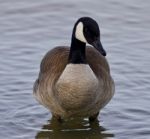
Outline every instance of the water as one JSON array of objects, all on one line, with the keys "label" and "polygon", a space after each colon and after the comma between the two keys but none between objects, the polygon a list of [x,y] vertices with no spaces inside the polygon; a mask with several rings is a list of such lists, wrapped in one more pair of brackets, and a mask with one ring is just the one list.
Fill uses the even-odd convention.
[{"label": "water", "polygon": [[[75,1],[65,0],[5,0],[0,0],[0,138],[11,139],[65,139],[119,139],[150,139],[150,96],[149,92],[150,88],[150,38],[150,20],[149,16],[150,10],[150,2],[141,0],[128,0],[124,1],[116,0],[107,0],[103,1],[97,0],[93,1],[89,0],[77,0]],[[116,94],[112,100],[102,111],[97,121],[91,125],[86,119],[73,121],[60,125],[51,119],[51,114],[43,107],[36,102],[32,95],[32,90],[33,82],[37,77],[39,69],[39,65],[42,58],[47,51],[55,46],[62,44],[63,45],[70,44],[70,39],[74,22],[81,16],[87,16],[87,15],[97,20],[100,26],[102,43],[108,54],[107,57],[111,67],[111,72],[116,84]]]}]

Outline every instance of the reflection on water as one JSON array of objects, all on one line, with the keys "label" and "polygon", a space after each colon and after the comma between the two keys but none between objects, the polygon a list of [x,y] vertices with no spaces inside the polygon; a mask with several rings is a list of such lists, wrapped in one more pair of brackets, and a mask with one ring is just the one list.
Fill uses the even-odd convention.
[{"label": "reflection on water", "polygon": [[35,138],[38,139],[106,139],[108,137],[113,137],[115,136],[111,133],[107,133],[107,130],[101,126],[99,125],[99,121],[92,122],[90,123],[87,118],[87,121],[86,119],[82,120],[82,119],[71,120],[60,123],[54,119],[53,119],[49,121],[49,123],[43,126],[41,131],[38,132]]},{"label": "reflection on water", "polygon": [[[0,0],[0,139],[33,139],[37,133],[36,138],[52,138],[56,139],[63,138],[67,138],[71,139],[76,137],[85,139],[94,138],[106,138],[113,135],[108,133],[113,133],[115,139],[150,139],[150,15],[150,1],[138,0],[74,0]],[[95,19],[99,23],[101,31],[101,41],[108,54],[107,56],[111,69],[112,77],[114,78],[116,86],[116,91],[115,95],[111,101],[101,112],[99,118],[101,122],[90,125],[87,120],[64,123],[60,125],[52,121],[41,129],[42,126],[45,122],[51,116],[50,112],[38,104],[33,97],[32,92],[33,83],[37,77],[39,70],[40,61],[46,52],[55,46],[62,45],[70,45],[72,29],[75,22],[80,16],[89,16]],[[102,126],[110,130],[106,130],[101,127]]]}]

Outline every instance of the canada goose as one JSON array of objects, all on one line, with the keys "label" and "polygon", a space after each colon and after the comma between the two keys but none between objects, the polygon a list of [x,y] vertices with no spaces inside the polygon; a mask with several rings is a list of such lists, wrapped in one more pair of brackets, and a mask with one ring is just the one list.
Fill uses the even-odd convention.
[{"label": "canada goose", "polygon": [[[43,105],[51,111],[52,115],[58,119],[61,119],[73,117],[89,117],[89,120],[95,120],[100,110],[109,102],[112,97],[114,93],[115,87],[113,79],[111,78],[109,66],[107,61],[105,57],[106,53],[101,44],[100,39],[100,32],[99,27],[96,21],[89,17],[81,17],[75,24],[73,30],[72,36],[71,47],[65,47],[63,46],[57,47],[51,50],[46,54],[41,63],[39,76],[34,85],[34,95],[37,100]],[[86,43],[91,45],[94,47],[87,46],[86,48]]]}]

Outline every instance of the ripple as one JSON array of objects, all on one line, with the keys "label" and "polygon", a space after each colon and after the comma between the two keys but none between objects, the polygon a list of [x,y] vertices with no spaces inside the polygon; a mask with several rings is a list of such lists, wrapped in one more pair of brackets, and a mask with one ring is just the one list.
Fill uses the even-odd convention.
[{"label": "ripple", "polygon": [[[26,138],[46,138],[50,137],[55,138],[93,138],[112,138],[119,139],[134,138],[139,139],[144,138],[150,138],[150,122],[149,118],[150,112],[150,107],[149,103],[150,97],[149,93],[150,87],[150,61],[149,63],[150,42],[149,38],[150,34],[150,20],[149,16],[150,10],[150,3],[139,0],[128,0],[124,1],[116,0],[97,1],[84,0],[80,1],[78,0],[74,1],[66,0],[61,1],[55,0],[35,0],[27,0],[25,1],[15,0],[11,3],[10,0],[1,1],[0,8],[0,82],[0,132],[1,138],[23,139]],[[38,75],[40,62],[45,53],[54,46],[62,44],[70,45],[71,32],[75,21],[81,16],[90,16],[96,19],[100,26],[102,36],[101,37],[103,45],[108,52],[107,58],[110,64],[112,76],[115,80],[116,88],[116,94],[109,104],[102,110],[99,116],[100,123],[99,121],[91,127],[87,120],[71,121],[61,125],[60,130],[56,129],[60,126],[52,120],[46,121],[52,117],[48,110],[38,104],[33,97],[32,92],[33,84]]]}]

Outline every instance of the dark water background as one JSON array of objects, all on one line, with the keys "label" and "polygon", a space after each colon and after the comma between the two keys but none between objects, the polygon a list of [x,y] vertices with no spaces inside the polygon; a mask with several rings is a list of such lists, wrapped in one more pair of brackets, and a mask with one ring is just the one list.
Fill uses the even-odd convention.
[{"label": "dark water background", "polygon": [[[104,0],[77,0],[73,1],[69,0],[0,0],[0,139],[7,139],[86,139],[150,139],[150,1],[146,0]],[[90,16],[97,20],[101,29],[101,37],[104,48],[107,50],[107,58],[110,64],[111,72],[116,84],[116,93],[112,101],[102,110],[98,121],[90,125],[87,119],[74,121],[62,124],[61,126],[51,120],[51,114],[43,107],[36,102],[32,95],[32,90],[33,82],[37,77],[39,69],[39,65],[42,58],[47,51],[57,45],[69,45],[74,22],[81,16]]]}]

